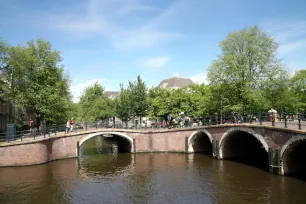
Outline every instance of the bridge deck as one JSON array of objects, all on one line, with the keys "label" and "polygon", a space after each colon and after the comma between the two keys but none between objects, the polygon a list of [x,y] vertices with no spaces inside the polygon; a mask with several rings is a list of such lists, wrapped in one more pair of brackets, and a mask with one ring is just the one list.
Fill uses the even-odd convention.
[{"label": "bridge deck", "polygon": [[161,131],[176,131],[186,129],[195,129],[195,130],[203,128],[209,128],[219,126],[237,126],[241,125],[242,126],[257,127],[259,126],[268,128],[272,128],[290,131],[290,130],[296,132],[306,133],[306,121],[301,121],[301,126],[302,130],[299,130],[298,122],[296,121],[288,122],[287,124],[287,128],[284,127],[284,122],[280,121],[276,121],[278,122],[275,122],[275,126],[273,127],[271,122],[262,122],[262,125],[258,122],[249,123],[231,124],[214,125],[208,126],[199,126],[190,128],[174,128],[169,130],[169,129],[162,128],[154,129],[150,128],[142,129],[124,129],[106,128],[108,129],[102,128],[88,128],[87,130],[83,129],[80,129],[75,132],[70,132],[66,134],[65,132],[59,132],[50,134],[35,136],[35,139],[33,136],[25,135],[24,137],[17,139],[18,140],[0,142],[0,147],[3,146],[15,145],[20,144],[32,143],[33,142],[45,140],[51,138],[57,137],[72,136],[74,135],[90,133],[104,131],[114,132],[118,131],[123,132],[121,131],[130,132],[145,132],[152,131],[156,132]]}]

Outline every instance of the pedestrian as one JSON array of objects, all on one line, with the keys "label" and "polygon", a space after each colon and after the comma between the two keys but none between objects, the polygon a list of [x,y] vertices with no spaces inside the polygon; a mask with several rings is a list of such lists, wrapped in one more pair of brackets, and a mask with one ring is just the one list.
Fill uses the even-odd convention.
[{"label": "pedestrian", "polygon": [[167,116],[167,118],[166,123],[168,128],[170,129],[172,125],[172,119],[173,119],[171,115],[170,116],[170,112]]},{"label": "pedestrian", "polygon": [[67,120],[66,126],[66,130],[65,133],[68,133],[70,129],[70,120]]},{"label": "pedestrian", "polygon": [[30,135],[33,135],[34,122],[31,117],[29,121],[30,131]]},{"label": "pedestrian", "polygon": [[70,120],[70,131],[73,132],[74,123],[73,118]]}]

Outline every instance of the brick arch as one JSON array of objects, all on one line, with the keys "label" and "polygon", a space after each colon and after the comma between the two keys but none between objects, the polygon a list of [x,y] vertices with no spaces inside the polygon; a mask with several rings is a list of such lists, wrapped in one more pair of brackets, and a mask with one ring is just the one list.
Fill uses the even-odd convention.
[{"label": "brick arch", "polygon": [[213,136],[205,129],[201,129],[203,130],[195,131],[189,136],[188,135],[187,142],[187,153],[195,152],[194,151],[192,147],[191,142],[194,137],[195,136],[200,133],[203,133],[208,136],[208,137],[212,145],[213,143]]},{"label": "brick arch", "polygon": [[263,136],[257,133],[253,130],[249,128],[241,127],[233,127],[229,129],[222,135],[222,136],[219,142],[219,150],[218,155],[221,160],[223,157],[223,151],[224,141],[227,137],[233,133],[238,132],[245,132],[253,136],[254,137],[261,143],[264,148],[266,152],[269,152],[269,147],[267,143],[263,137]]},{"label": "brick arch", "polygon": [[292,145],[299,141],[304,140],[306,139],[306,137],[305,136],[301,136],[297,135],[299,136],[295,136],[291,138],[283,145],[281,150],[280,153],[280,157],[282,160],[286,152],[291,146]]},{"label": "brick arch", "polygon": [[[134,145],[133,138],[132,138],[129,136],[123,133],[119,132],[95,132],[97,133],[93,133],[86,136],[79,141],[79,146],[80,146],[86,141],[91,138],[101,135],[105,134],[109,134],[119,136],[126,139],[131,145],[131,147],[130,152],[133,153],[134,151]],[[79,149],[76,149],[76,153],[78,150]]]},{"label": "brick arch", "polygon": [[294,145],[298,145],[299,142],[304,141],[306,140],[305,136],[299,135],[298,135],[289,139],[282,147],[280,151],[280,168],[278,173],[281,175],[282,175],[290,173],[295,173],[294,169],[293,171],[291,170],[293,166],[293,170],[296,166],[294,165],[288,165],[288,163],[287,162],[291,160],[289,156],[290,156],[289,150],[293,150],[290,148],[295,148]]}]

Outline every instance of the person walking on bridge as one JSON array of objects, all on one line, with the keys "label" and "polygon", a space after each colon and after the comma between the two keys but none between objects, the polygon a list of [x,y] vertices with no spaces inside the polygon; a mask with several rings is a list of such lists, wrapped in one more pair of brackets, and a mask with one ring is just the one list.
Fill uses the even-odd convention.
[{"label": "person walking on bridge", "polygon": [[70,120],[67,120],[66,126],[66,130],[65,133],[68,133],[70,129]]},{"label": "person walking on bridge", "polygon": [[29,121],[30,131],[30,135],[33,135],[34,121],[34,119],[33,121],[31,117]]},{"label": "person walking on bridge", "polygon": [[73,118],[71,118],[70,123],[70,131],[73,132],[74,123]]}]

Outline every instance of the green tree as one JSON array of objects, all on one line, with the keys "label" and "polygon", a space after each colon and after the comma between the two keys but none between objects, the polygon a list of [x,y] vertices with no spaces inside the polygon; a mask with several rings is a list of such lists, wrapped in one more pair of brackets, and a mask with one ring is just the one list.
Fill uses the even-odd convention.
[{"label": "green tree", "polygon": [[2,70],[3,91],[1,96],[6,101],[14,105],[16,109],[16,117],[21,119],[23,115],[35,115],[39,117],[41,122],[58,123],[62,122],[66,119],[71,99],[69,88],[70,83],[69,76],[64,74],[63,66],[61,64],[62,59],[58,50],[52,50],[51,44],[40,38],[35,41],[29,41],[26,46],[19,45],[10,47],[8,49],[8,56],[5,62],[6,66]]},{"label": "green tree", "polygon": [[75,121],[82,121],[83,119],[83,117],[84,113],[80,103],[76,103],[72,102],[70,103],[70,107],[68,115],[69,118],[74,118]]},{"label": "green tree", "polygon": [[9,46],[4,41],[0,39],[0,71],[5,67],[7,60],[8,52],[8,48]]},{"label": "green tree", "polygon": [[295,98],[297,98],[298,102],[297,108],[299,112],[306,111],[306,70],[300,70],[295,73],[295,74],[290,80],[290,89],[294,94]]},{"label": "green tree", "polygon": [[121,88],[120,96],[116,98],[115,97],[114,103],[115,101],[115,106],[116,114],[122,121],[126,123],[126,128],[127,126],[127,122],[131,119],[132,115],[132,111],[131,102],[130,97],[131,99],[131,92],[130,94],[129,90],[125,89],[123,84],[120,84],[120,90]]},{"label": "green tree", "polygon": [[178,117],[179,113],[182,112],[190,116],[192,116],[193,111],[194,107],[191,100],[191,92],[189,88],[179,88],[177,89],[173,89],[171,92],[170,101],[171,105],[171,109],[170,112],[173,117]]},{"label": "green tree", "polygon": [[115,109],[114,102],[106,96],[104,92],[104,88],[98,83],[96,82],[94,85],[87,87],[82,95],[81,94],[80,100],[80,104],[82,108],[84,114],[82,118],[86,120],[87,121],[91,122],[99,120],[103,120],[114,116],[115,114]]},{"label": "green tree", "polygon": [[203,84],[199,85],[192,85],[190,88],[190,103],[192,107],[190,114],[191,115],[198,118],[202,118],[204,116],[209,114],[211,107],[210,102],[209,100],[211,95],[209,87]]},{"label": "green tree", "polygon": [[248,29],[244,29],[240,31],[229,34],[226,39],[221,42],[220,46],[222,53],[211,65],[209,69],[208,76],[210,83],[213,88],[217,88],[218,92],[213,92],[218,94],[215,99],[214,102],[220,103],[225,101],[226,105],[230,109],[234,109],[240,112],[248,112],[259,109],[259,107],[266,107],[263,96],[268,94],[272,94],[272,89],[269,93],[267,89],[265,95],[261,91],[262,87],[264,84],[275,70],[284,70],[279,59],[276,58],[276,52],[278,45],[273,38],[269,36],[264,32],[260,30],[257,26],[255,26]]},{"label": "green tree", "polygon": [[172,92],[168,89],[161,88],[157,87],[154,87],[150,89],[148,93],[148,105],[149,103],[148,111],[148,115],[150,119],[152,119],[156,120],[161,118],[165,116],[168,112],[168,101],[170,97],[171,93]]},{"label": "green tree", "polygon": [[268,108],[273,108],[277,110],[278,112],[291,111],[296,111],[297,109],[298,102],[296,97],[295,97],[293,92],[289,90],[290,80],[288,75],[287,72],[280,67],[278,69],[276,66],[276,68],[266,75],[266,80],[262,83],[262,87],[261,87],[263,94],[266,99],[266,104],[270,105],[269,106]]},{"label": "green tree", "polygon": [[138,76],[136,81],[132,82],[129,82],[128,87],[129,88],[127,88],[130,93],[131,112],[134,117],[139,117],[140,119],[140,125],[142,122],[142,117],[147,116],[148,107],[147,94],[147,88],[145,82],[140,78],[142,77]]},{"label": "green tree", "polygon": [[2,96],[3,88],[4,84],[5,86],[5,82],[3,81],[4,69],[7,64],[6,65],[7,61],[8,51],[8,46],[4,41],[0,39],[0,93]]}]

